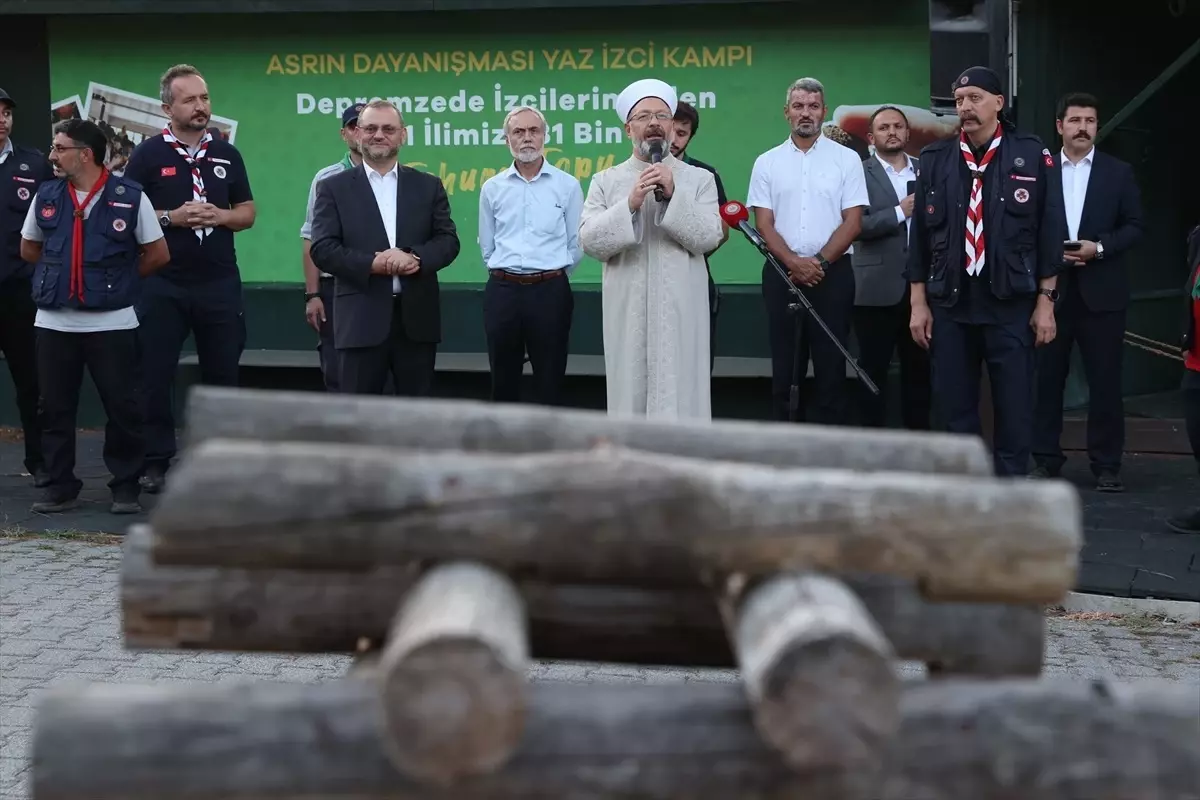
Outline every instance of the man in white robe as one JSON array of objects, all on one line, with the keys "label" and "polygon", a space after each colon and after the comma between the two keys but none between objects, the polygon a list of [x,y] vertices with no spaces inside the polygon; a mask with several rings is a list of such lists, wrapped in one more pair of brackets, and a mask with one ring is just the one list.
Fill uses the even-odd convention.
[{"label": "man in white robe", "polygon": [[[715,181],[710,172],[684,163],[670,154],[669,134],[677,101],[676,93],[662,81],[648,79],[635,82],[618,96],[617,111],[634,146],[631,158],[593,176],[581,216],[580,243],[586,253],[603,263],[602,295],[607,407],[609,415],[711,420],[708,281],[704,254],[720,245],[723,234]],[[651,154],[661,147],[662,161],[652,165]],[[656,200],[655,189],[662,189],[663,201]]]}]

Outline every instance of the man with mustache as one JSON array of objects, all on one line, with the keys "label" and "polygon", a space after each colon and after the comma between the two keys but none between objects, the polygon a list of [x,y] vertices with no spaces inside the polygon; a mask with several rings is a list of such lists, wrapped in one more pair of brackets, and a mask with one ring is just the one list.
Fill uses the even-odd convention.
[{"label": "man with mustache", "polygon": [[[727,201],[726,195],[720,175],[714,167],[691,156],[687,150],[699,130],[700,120],[698,112],[694,106],[684,101],[678,101],[673,120],[673,128],[670,147],[672,155],[687,164],[704,169],[712,174],[716,185],[719,206],[724,206]],[[710,373],[715,365],[715,348],[716,322],[719,312],[720,294],[712,275],[709,259],[716,250],[705,254],[705,261],[708,272],[710,314],[709,344],[710,354]],[[729,239],[729,227],[722,221],[723,236],[717,250]]]},{"label": "man with mustache", "polygon": [[397,396],[428,396],[432,392],[437,346],[441,338],[438,272],[451,264],[459,253],[460,245],[446,192],[439,177],[399,165],[398,154],[409,133],[398,107],[386,100],[368,102],[358,116],[358,124],[363,164],[327,177],[318,184],[314,209],[310,255],[317,268],[335,275],[334,343],[338,352],[340,392],[354,394],[383,394],[390,373]]},{"label": "man with mustache", "polygon": [[[855,278],[848,252],[861,230],[863,208],[870,204],[861,160],[853,150],[823,135],[822,125],[827,109],[824,86],[814,78],[801,78],[786,90],[784,113],[791,135],[781,144],[758,157],[753,167],[746,205],[753,209],[756,224],[774,257],[786,268],[792,282],[802,289],[816,311],[843,345],[849,341],[855,294]],[[847,423],[847,377],[844,356],[809,313],[798,318],[788,307],[796,299],[771,263],[765,263],[762,275],[762,292],[767,311],[769,340],[772,357],[772,390],[776,419],[802,421],[806,419],[804,381],[811,352],[815,385],[814,422],[837,425]],[[790,389],[794,384],[800,389],[794,397]]]},{"label": "man with mustache", "polygon": [[21,258],[34,265],[32,298],[37,307],[37,359],[44,423],[42,442],[48,477],[41,499],[30,509],[36,513],[61,512],[77,506],[82,483],[75,474],[77,412],[84,369],[88,370],[107,415],[103,459],[111,474],[112,514],[132,514],[142,510],[138,502],[145,446],[141,409],[137,400],[138,319],[133,306],[139,292],[139,280],[166,264],[170,255],[152,205],[137,183],[109,172],[104,164],[108,141],[102,130],[89,120],[73,119],[56,123],[50,160],[59,179],[43,183],[29,209],[21,235]]},{"label": "man with mustache", "polygon": [[358,140],[357,119],[365,104],[357,104],[346,109],[342,114],[340,135],[348,150],[341,160],[318,171],[311,182],[305,220],[301,228],[303,273],[305,282],[305,320],[319,335],[318,350],[324,383],[327,391],[337,393],[339,368],[333,339],[334,277],[317,269],[310,256],[312,222],[317,184],[326,177],[357,166],[362,163],[361,146]]},{"label": "man with mustache", "polygon": [[132,153],[123,175],[140,184],[154,206],[170,250],[171,263],[143,281],[137,307],[147,449],[142,487],[151,494],[161,491],[177,446],[173,406],[176,369],[189,332],[194,338],[202,384],[236,387],[246,334],[241,285],[233,234],[250,228],[255,220],[255,207],[247,172],[241,155],[230,142],[210,134],[211,104],[208,86],[196,68],[182,63],[167,70],[160,80],[161,109],[169,121],[160,134],[145,138]]},{"label": "man with mustache", "polygon": [[1126,313],[1130,297],[1127,252],[1139,242],[1143,230],[1140,194],[1131,165],[1094,148],[1098,125],[1098,102],[1093,96],[1076,92],[1061,99],[1057,111],[1057,128],[1064,142],[1059,156],[1067,226],[1062,236],[1078,248],[1065,250],[1067,269],[1059,276],[1058,336],[1038,354],[1038,387],[1033,444],[1034,477],[1057,477],[1066,460],[1060,443],[1063,421],[1063,399],[1073,345],[1078,344],[1088,386],[1087,445],[1090,464],[1099,492],[1119,492],[1124,489],[1119,477],[1125,435],[1122,378]]},{"label": "man with mustache", "polygon": [[594,175],[582,211],[580,242],[584,252],[603,263],[603,338],[609,415],[666,419],[711,420],[708,281],[704,256],[719,244],[723,234],[713,174],[675,159],[669,148],[671,127],[678,100],[675,90],[663,81],[645,78],[630,85],[617,97],[616,110],[633,145],[630,159]]},{"label": "man with mustache", "polygon": [[962,130],[959,137],[929,144],[921,153],[907,271],[911,297],[910,335],[930,353],[937,415],[951,433],[981,435],[979,404],[982,364],[987,363],[994,407],[993,461],[999,476],[1023,476],[1028,474],[1034,403],[1035,347],[1050,343],[1055,337],[1056,280],[1063,261],[1062,230],[1064,226],[1061,176],[1049,151],[1038,137],[1018,131],[1003,114],[1005,100],[999,75],[981,65],[964,70],[952,86]]},{"label": "man with mustache", "polygon": [[0,238],[0,347],[12,379],[24,438],[24,465],[38,489],[45,487],[49,480],[42,451],[39,397],[35,351],[35,325],[36,307],[31,297],[33,266],[20,258],[20,232],[32,200],[43,183],[54,177],[45,155],[36,149],[15,144],[11,139],[16,102],[0,88]]},{"label": "man with mustache", "polygon": [[578,235],[584,196],[578,179],[550,164],[545,157],[547,122],[540,110],[524,105],[509,112],[503,125],[507,143],[514,163],[487,181],[480,190],[478,240],[489,277],[484,289],[483,310],[492,382],[492,401],[519,403],[525,353],[529,356],[535,382],[537,402],[546,405],[559,405],[567,364],[574,303],[569,277],[583,257]]},{"label": "man with mustache", "polygon": [[861,237],[855,244],[852,258],[856,282],[854,325],[859,345],[861,365],[881,391],[878,397],[860,386],[860,424],[866,427],[885,427],[887,416],[887,378],[894,351],[899,355],[901,415],[905,429],[924,430],[930,428],[930,370],[927,352],[916,345],[907,331],[911,308],[908,284],[905,278],[909,236],[915,201],[908,187],[915,180],[920,161],[905,154],[910,134],[907,114],[895,106],[883,106],[871,113],[868,140],[876,152],[863,162],[870,204],[863,216]]}]

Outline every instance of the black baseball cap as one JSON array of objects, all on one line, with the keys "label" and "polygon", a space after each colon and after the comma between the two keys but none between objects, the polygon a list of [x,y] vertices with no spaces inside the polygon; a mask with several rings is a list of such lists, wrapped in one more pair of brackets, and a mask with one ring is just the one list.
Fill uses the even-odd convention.
[{"label": "black baseball cap", "polygon": [[361,111],[365,108],[365,104],[359,103],[347,108],[342,115],[342,128],[346,128],[349,124],[357,122],[358,117]]},{"label": "black baseball cap", "polygon": [[15,109],[17,106],[17,104],[3,88],[0,88],[0,103],[8,103],[11,108]]}]

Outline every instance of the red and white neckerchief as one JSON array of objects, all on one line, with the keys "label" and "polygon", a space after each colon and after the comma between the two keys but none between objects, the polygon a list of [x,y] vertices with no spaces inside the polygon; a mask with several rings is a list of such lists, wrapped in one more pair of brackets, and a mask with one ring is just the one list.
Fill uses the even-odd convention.
[{"label": "red and white neckerchief", "polygon": [[[173,135],[168,127],[164,128],[162,133],[165,141],[173,146],[176,151],[189,165],[191,169],[194,202],[207,202],[203,179],[199,167],[199,161],[205,158],[208,144],[212,139],[211,133],[206,130],[200,142],[198,151],[194,157],[189,153],[188,148]],[[195,229],[196,236],[203,242],[204,236],[212,233],[212,228]]]},{"label": "red and white neckerchief", "polygon": [[995,134],[981,161],[977,164],[974,154],[965,133],[960,136],[960,148],[973,179],[966,221],[965,249],[967,257],[966,268],[969,275],[976,276],[981,272],[985,264],[985,251],[983,197],[983,180],[984,172],[994,156],[1001,142],[1002,126],[997,125]]}]

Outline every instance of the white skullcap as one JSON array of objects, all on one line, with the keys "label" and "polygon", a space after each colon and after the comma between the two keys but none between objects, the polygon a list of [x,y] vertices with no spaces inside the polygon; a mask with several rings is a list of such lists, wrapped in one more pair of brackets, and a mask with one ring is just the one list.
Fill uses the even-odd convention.
[{"label": "white skullcap", "polygon": [[655,97],[664,101],[674,115],[677,104],[677,94],[669,85],[659,79],[641,79],[631,84],[621,92],[616,101],[616,109],[623,123],[627,122],[631,111],[641,100],[650,97]]}]

